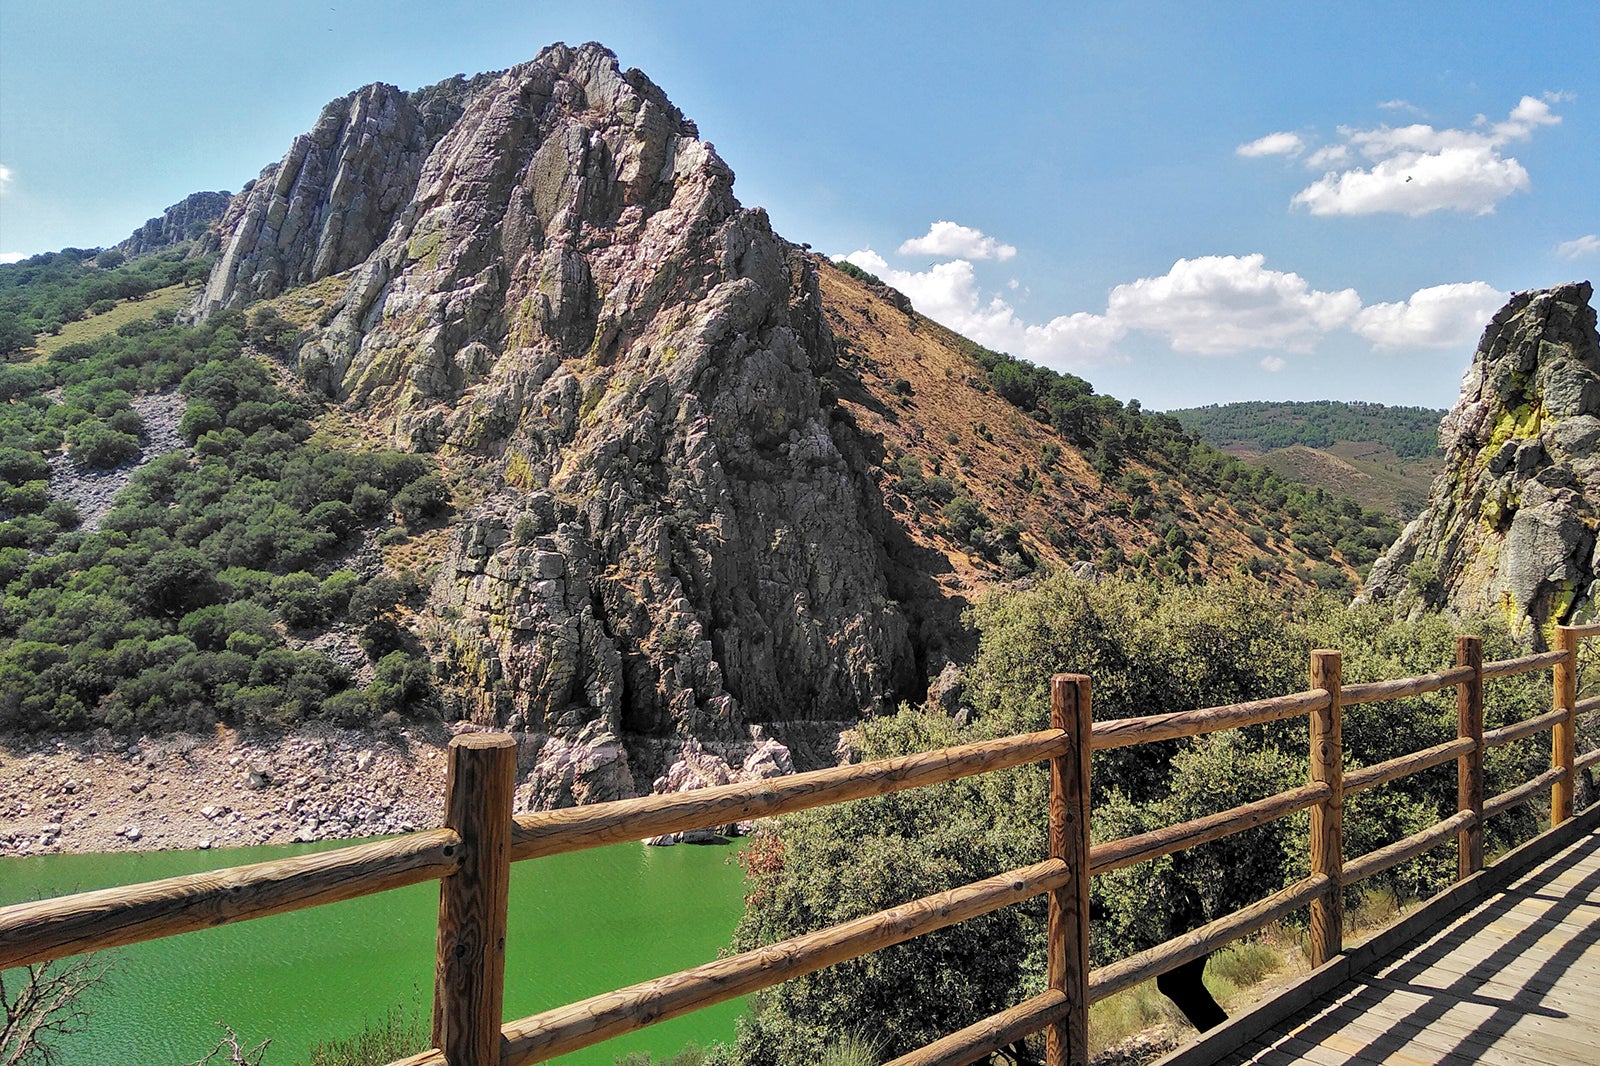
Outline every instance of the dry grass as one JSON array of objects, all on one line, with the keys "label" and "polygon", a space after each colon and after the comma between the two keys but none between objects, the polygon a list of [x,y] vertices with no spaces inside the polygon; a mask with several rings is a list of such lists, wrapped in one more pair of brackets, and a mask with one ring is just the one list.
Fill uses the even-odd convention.
[{"label": "dry grass", "polygon": [[[840,362],[853,368],[861,384],[840,395],[840,402],[868,436],[883,440],[879,482],[884,500],[917,547],[942,553],[950,567],[938,577],[947,594],[970,596],[1006,579],[992,563],[969,551],[946,530],[937,504],[909,499],[896,491],[895,457],[902,453],[919,461],[925,475],[939,474],[958,481],[995,524],[1014,522],[1028,551],[1046,565],[1075,561],[1079,555],[1050,544],[1051,529],[1070,529],[1095,546],[1108,534],[1126,556],[1157,548],[1156,522],[1110,510],[1112,501],[1132,502],[1116,485],[1105,483],[1072,444],[989,389],[986,372],[965,353],[957,334],[919,315],[906,315],[854,278],[825,265],[819,269],[824,311],[831,329],[842,342]],[[1208,576],[1229,572],[1255,554],[1274,554],[1279,549],[1256,549],[1243,532],[1249,523],[1224,499],[1207,507],[1176,478],[1129,459],[1126,469],[1153,479],[1177,494],[1190,517],[1184,520],[1203,560],[1197,566]]]},{"label": "dry grass", "polygon": [[64,325],[60,334],[53,336],[47,334],[41,335],[35,347],[38,354],[33,361],[41,361],[67,345],[92,341],[113,333],[126,323],[149,320],[159,311],[165,309],[180,309],[186,306],[200,290],[200,286],[180,284],[152,291],[142,299],[121,301],[110,311]]}]

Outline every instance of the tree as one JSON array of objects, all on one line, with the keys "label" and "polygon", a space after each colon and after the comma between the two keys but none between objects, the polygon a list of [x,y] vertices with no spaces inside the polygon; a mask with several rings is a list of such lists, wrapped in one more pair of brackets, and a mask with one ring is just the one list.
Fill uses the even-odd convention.
[{"label": "tree", "polygon": [[14,312],[0,310],[0,355],[7,355],[31,346],[34,341],[34,335]]},{"label": "tree", "polygon": [[0,1066],[47,1066],[58,1061],[58,1041],[86,1029],[89,1020],[85,1000],[89,993],[104,983],[110,964],[101,954],[91,954],[0,972],[0,1001],[5,1007],[4,1027],[0,1029]]}]

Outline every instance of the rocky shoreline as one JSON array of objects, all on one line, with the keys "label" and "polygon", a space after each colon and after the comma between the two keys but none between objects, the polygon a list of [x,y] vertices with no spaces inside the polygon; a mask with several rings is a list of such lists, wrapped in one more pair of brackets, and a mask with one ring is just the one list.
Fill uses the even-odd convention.
[{"label": "rocky shoreline", "polygon": [[[313,723],[284,734],[250,734],[219,727],[214,735],[177,734],[128,740],[105,731],[56,737],[0,736],[0,856],[251,846],[388,835],[442,824],[447,748],[452,735],[479,727],[431,722],[396,728],[344,729]],[[520,744],[516,810],[547,808],[549,796],[583,793],[594,802],[637,794],[622,744],[612,760],[595,760],[589,748],[572,748],[539,735],[515,734]],[[655,758],[641,758],[636,770],[662,765],[661,776],[638,779],[639,791],[676,792],[795,772],[789,749],[774,739],[759,737],[734,744],[656,741]],[[597,767],[615,793],[589,789],[586,771]],[[662,845],[713,837],[711,833],[651,839]],[[746,824],[723,832],[749,831]]]},{"label": "rocky shoreline", "polygon": [[220,728],[215,736],[174,735],[128,741],[105,732],[60,738],[0,738],[0,856],[246,846],[382,835],[438,825],[442,817],[448,728],[436,724],[383,732],[309,726],[281,736],[252,736]]}]

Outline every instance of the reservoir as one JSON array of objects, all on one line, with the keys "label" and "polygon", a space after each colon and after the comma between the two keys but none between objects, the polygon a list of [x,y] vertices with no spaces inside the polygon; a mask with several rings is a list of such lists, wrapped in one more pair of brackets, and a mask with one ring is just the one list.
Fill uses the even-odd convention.
[{"label": "reservoir", "polygon": [[[290,1066],[307,1061],[311,1043],[347,1037],[394,1007],[430,1016],[439,885],[429,882],[368,897],[114,949],[109,985],[90,1000],[89,1030],[60,1043],[67,1066],[180,1066],[205,1056],[223,1035],[219,1020],[235,1028],[244,1047],[272,1039],[262,1066]],[[504,1018],[519,1018],[594,994],[712,960],[728,942],[743,909],[743,878],[735,846],[648,847],[631,843],[512,864]],[[41,856],[0,860],[0,904],[263,861],[338,846],[332,843],[195,851]],[[743,1001],[731,1001],[553,1061],[572,1066],[610,1066],[616,1057],[636,1050],[671,1055],[689,1042],[731,1041]]]}]

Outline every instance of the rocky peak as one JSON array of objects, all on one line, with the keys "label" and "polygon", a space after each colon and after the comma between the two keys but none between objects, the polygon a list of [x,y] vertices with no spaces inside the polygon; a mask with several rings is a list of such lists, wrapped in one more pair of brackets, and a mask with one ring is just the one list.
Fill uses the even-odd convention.
[{"label": "rocky peak", "polygon": [[1600,520],[1600,352],[1589,282],[1515,294],[1489,323],[1461,387],[1460,399],[1440,425],[1447,464],[1431,490],[1429,505],[1373,568],[1366,596],[1395,601],[1404,611],[1444,605],[1466,610],[1498,610],[1515,626],[1538,633],[1546,625],[1595,616],[1600,568],[1595,532]]},{"label": "rocky peak", "polygon": [[226,192],[203,191],[191,194],[182,201],[167,208],[162,215],[150,219],[116,247],[128,258],[151,254],[185,242],[204,239],[211,224],[223,216],[230,202],[230,194]]},{"label": "rocky peak", "polygon": [[845,720],[881,710],[916,683],[907,621],[889,594],[881,501],[822,385],[835,356],[813,260],[772,233],[766,214],[737,204],[731,171],[655,84],[598,45],[555,46],[513,69],[410,94],[376,84],[328,105],[315,128],[231,204],[204,309],[235,307],[317,281],[316,295],[285,295],[317,310],[297,362],[301,376],[398,440],[469,471],[479,503],[461,515],[433,586],[428,627],[458,715],[547,737],[538,757],[552,767],[540,803],[627,792],[627,738],[693,736],[738,741],[754,722]]}]

